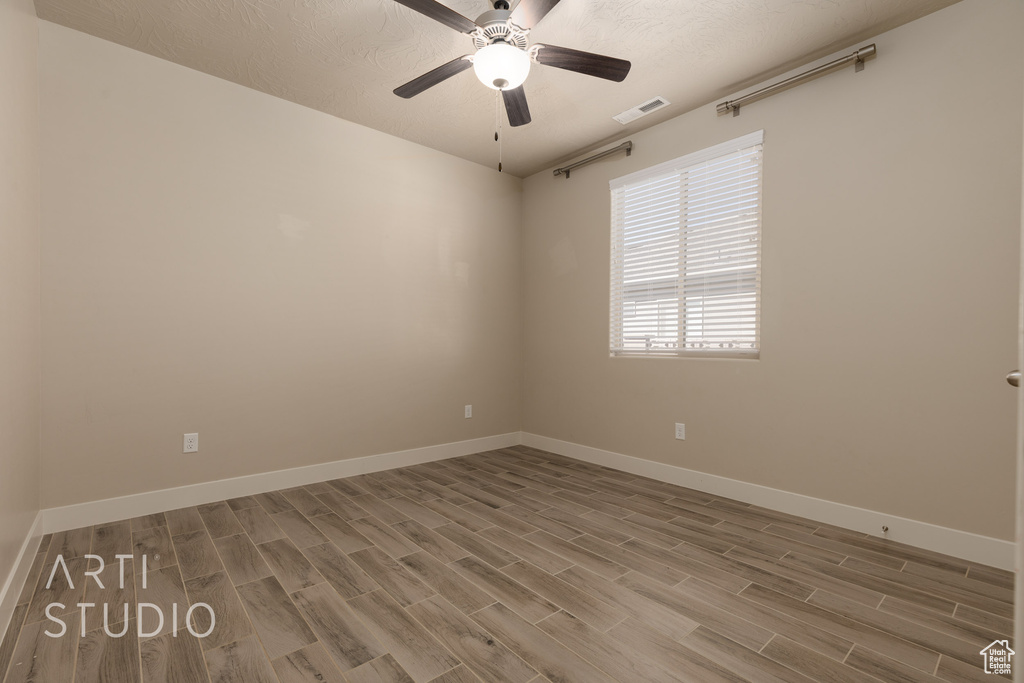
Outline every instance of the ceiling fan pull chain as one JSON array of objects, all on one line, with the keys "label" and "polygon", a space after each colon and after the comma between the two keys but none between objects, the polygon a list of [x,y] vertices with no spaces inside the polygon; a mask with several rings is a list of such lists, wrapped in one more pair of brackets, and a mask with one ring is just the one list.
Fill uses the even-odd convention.
[{"label": "ceiling fan pull chain", "polygon": [[498,168],[499,172],[502,172],[502,143],[500,134],[501,126],[500,97],[501,90],[495,90],[495,103],[496,123],[495,140],[498,144],[499,157]]}]

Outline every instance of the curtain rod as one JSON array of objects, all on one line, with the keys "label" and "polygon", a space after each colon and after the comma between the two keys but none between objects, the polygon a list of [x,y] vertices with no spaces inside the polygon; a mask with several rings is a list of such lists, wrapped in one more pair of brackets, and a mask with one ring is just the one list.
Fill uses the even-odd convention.
[{"label": "curtain rod", "polygon": [[870,44],[850,54],[805,72],[730,101],[726,101],[717,105],[717,111],[720,116],[732,111],[733,116],[738,116],[742,105],[774,94],[779,91],[819,76],[852,62],[855,64],[855,72],[863,71],[864,65],[864,60],[876,56],[876,44]]},{"label": "curtain rod", "polygon": [[620,151],[625,151],[627,156],[630,156],[633,145],[632,141],[626,141],[618,146],[604,151],[567,166],[555,169],[552,174],[556,177],[564,174],[567,180],[570,176],[571,170],[583,166]]}]

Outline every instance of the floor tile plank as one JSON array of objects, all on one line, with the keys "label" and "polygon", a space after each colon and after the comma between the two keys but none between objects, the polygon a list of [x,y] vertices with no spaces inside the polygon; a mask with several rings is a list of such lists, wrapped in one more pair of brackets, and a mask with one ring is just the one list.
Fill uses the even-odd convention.
[{"label": "floor tile plank", "polygon": [[428,527],[414,520],[410,519],[393,525],[393,528],[425,551],[432,555],[442,562],[447,563],[452,562],[468,555],[469,551],[437,533]]},{"label": "floor tile plank", "polygon": [[171,537],[182,576],[185,580],[201,576],[205,576],[224,569],[210,535],[205,528]]},{"label": "floor tile plank", "polygon": [[463,507],[463,509],[495,526],[502,528],[518,536],[521,536],[538,530],[539,527],[535,526],[487,505],[478,502],[474,502]]},{"label": "floor tile plank", "polygon": [[363,665],[347,673],[348,683],[416,683],[394,658],[391,654],[387,654]]},{"label": "floor tile plank", "polygon": [[997,616],[983,610],[979,610],[965,605],[957,605],[954,614],[955,618],[965,621],[996,631],[997,633],[1006,634],[1013,632],[1013,624],[1012,620],[1002,617]]},{"label": "floor tile plank", "polygon": [[325,578],[313,565],[303,553],[291,540],[285,538],[256,546],[273,573],[280,581],[285,590],[290,593],[324,582]]},{"label": "floor tile plank", "polygon": [[415,619],[385,591],[379,590],[351,599],[348,604],[360,617],[377,639],[387,647],[388,651],[414,680],[429,680],[457,666],[460,662],[446,649]]},{"label": "floor tile plank", "polygon": [[442,515],[429,509],[418,503],[405,497],[400,497],[387,500],[388,504],[410,519],[415,521],[429,528],[433,528],[445,524],[450,523],[448,519]]},{"label": "floor tile plank", "polygon": [[320,494],[316,496],[329,510],[345,521],[350,521],[368,516],[369,512],[357,504],[348,496],[336,491]]},{"label": "floor tile plank", "polygon": [[[95,605],[86,611],[86,633],[102,628],[106,622],[112,632],[121,632],[113,626],[124,623],[126,610],[129,620],[136,618],[136,604],[133,562],[125,559],[123,570],[120,561],[104,564],[101,570],[98,565],[94,566],[90,565],[90,571],[100,571],[96,576],[99,582],[92,578],[86,579],[84,603]],[[108,611],[104,617],[104,609]],[[102,589],[98,583],[103,583]]]},{"label": "floor tile plank", "polygon": [[169,511],[165,513],[166,520],[169,533],[173,536],[189,533],[205,529],[205,525],[196,507],[190,507]]},{"label": "floor tile plank", "polygon": [[[761,604],[794,617],[838,636],[866,646],[875,651],[892,657],[924,671],[933,671],[939,657],[936,653],[920,647],[900,638],[896,638],[891,634],[879,631],[858,621],[822,608],[814,604],[806,603],[765,588],[753,584],[741,593],[741,595]],[[849,605],[857,604],[848,600]]]},{"label": "floor tile plank", "polygon": [[422,551],[402,558],[398,560],[421,581],[435,590],[440,595],[463,612],[468,614],[491,604],[495,601],[491,596],[438,560],[426,552]]},{"label": "floor tile plank", "polygon": [[614,579],[628,572],[628,569],[603,556],[585,549],[580,546],[542,531],[539,531],[522,537],[527,540],[597,574],[609,579]]},{"label": "floor tile plank", "polygon": [[827,631],[812,626],[800,620],[697,579],[690,579],[677,586],[676,590],[688,596],[726,610],[772,632],[783,635],[803,646],[836,660],[842,662],[853,647],[853,641],[835,635]]},{"label": "floor tile plank", "polygon": [[327,651],[343,673],[351,680],[348,671],[388,653],[385,649],[331,586],[324,583],[293,593],[292,598]]},{"label": "floor tile plank", "polygon": [[581,567],[575,566],[558,574],[558,577],[616,608],[636,620],[650,625],[674,640],[680,641],[698,626],[698,622],[680,614],[617,583],[609,581]]},{"label": "floor tile plank", "polygon": [[[196,578],[185,582],[185,588],[191,604],[204,603],[210,606],[215,616],[215,622],[212,632],[202,639],[203,648],[207,651],[243,639],[253,633],[253,628],[231,582],[224,571],[207,576]],[[197,609],[192,616],[193,631],[197,634],[207,633],[210,629],[210,615],[205,609]]]},{"label": "floor tile plank", "polygon": [[207,662],[211,683],[278,683],[277,678],[256,637],[252,636],[206,651],[205,656]]},{"label": "floor tile plank", "polygon": [[382,522],[388,525],[392,525],[409,518],[390,505],[384,500],[372,494],[366,494],[366,495],[355,497],[350,500],[366,510],[372,515]]},{"label": "floor tile plank", "polygon": [[627,617],[612,607],[554,576],[528,563],[520,562],[504,568],[502,572],[531,591],[581,620],[598,631],[605,632]]},{"label": "floor tile plank", "polygon": [[72,683],[78,646],[79,632],[72,619],[67,625],[67,632],[61,637],[49,637],[45,632],[60,633],[60,627],[48,620],[26,624],[23,628],[3,683]]},{"label": "floor tile plank", "polygon": [[134,622],[130,622],[127,634],[119,638],[110,637],[102,629],[93,631],[80,638],[76,666],[75,683],[141,683],[139,645]]},{"label": "floor tile plank", "polygon": [[211,537],[215,539],[236,535],[244,531],[228,504],[225,501],[211,504],[198,506],[198,511]]},{"label": "floor tile plank", "polygon": [[907,666],[892,659],[871,651],[860,646],[855,646],[843,664],[849,667],[883,681],[895,683],[936,683],[937,679],[933,676]]},{"label": "floor tile plank", "polygon": [[434,531],[465,550],[477,558],[499,569],[520,559],[515,555],[457,524],[450,524],[438,527]]},{"label": "floor tile plank", "polygon": [[777,636],[761,650],[761,654],[816,681],[840,683],[877,683],[878,679],[869,676],[801,646],[781,636]]},{"label": "floor tile plank", "polygon": [[[875,629],[912,643],[924,649],[953,657],[972,664],[978,660],[979,650],[976,646],[953,636],[929,628],[923,625],[877,609],[872,609],[819,590],[808,602],[832,612],[857,621]],[[924,664],[915,667],[929,672],[934,670],[935,658]],[[860,643],[871,648],[869,643]]]},{"label": "floor tile plank", "polygon": [[747,680],[759,683],[812,683],[811,679],[760,654],[722,636],[700,625],[682,642],[690,649],[722,665]]},{"label": "floor tile plank", "polygon": [[450,564],[454,570],[518,614],[529,622],[534,623],[559,610],[557,606],[508,576],[502,572],[471,556]]},{"label": "floor tile plank", "polygon": [[255,545],[246,533],[242,533],[217,539],[213,541],[224,567],[235,585],[246,583],[274,574]]},{"label": "floor tile plank", "polygon": [[[430,681],[429,683],[483,683],[480,679],[473,674],[463,665],[460,666]],[[539,675],[531,679],[530,683],[540,683],[547,680]]]},{"label": "floor tile plank", "polygon": [[130,520],[123,521],[94,527],[92,535],[90,554],[100,556],[107,565],[118,562],[116,555],[132,555],[133,548]]},{"label": "floor tile plank", "polygon": [[554,553],[508,531],[498,527],[491,527],[478,532],[478,535],[494,544],[507,550],[513,554],[550,573],[555,574],[572,566],[572,562]]},{"label": "floor tile plank", "polygon": [[[136,602],[155,606],[155,609],[143,607],[138,612],[138,633],[145,638],[173,633],[176,625],[180,631],[185,629],[184,616],[190,603],[186,594],[184,584],[177,565],[145,573],[135,572],[135,588]],[[174,605],[178,605],[180,623],[176,624],[173,619]]]},{"label": "floor tile plank", "polygon": [[466,666],[475,672],[482,680],[495,683],[526,683],[536,676],[537,672],[516,655],[486,632],[475,622],[442,598],[435,596],[411,606],[407,611]]},{"label": "floor tile plank", "polygon": [[772,638],[773,633],[728,611],[692,598],[644,576],[632,572],[616,580],[619,584],[645,597],[708,627],[717,632],[751,649],[759,649]]},{"label": "floor tile plank", "polygon": [[401,557],[421,550],[418,546],[393,529],[374,517],[370,516],[363,518],[349,521],[350,525],[362,535],[373,543],[376,547],[394,558]]},{"label": "floor tile plank", "polygon": [[1006,637],[1003,633],[959,619],[954,616],[947,616],[919,606],[904,602],[887,595],[879,606],[880,610],[944,633],[973,644],[981,648],[996,640],[1002,639]]},{"label": "floor tile plank", "polygon": [[345,553],[350,553],[373,546],[372,542],[353,528],[350,524],[334,513],[315,517],[310,520],[325,536]]},{"label": "floor tile plank", "polygon": [[208,683],[208,674],[199,640],[190,634],[186,629],[178,632],[177,637],[170,633],[153,638],[141,640],[140,646],[142,681],[146,683]]},{"label": "floor tile plank", "polygon": [[165,514],[161,512],[141,516],[130,519],[131,530],[133,533],[157,526],[166,526],[166,520]]},{"label": "floor tile plank", "polygon": [[328,541],[327,537],[300,512],[294,509],[272,515],[273,521],[279,526],[299,549],[314,545],[318,545]]},{"label": "floor tile plank", "polygon": [[291,511],[295,509],[288,499],[279,491],[273,491],[254,495],[253,497],[256,501],[268,514],[273,515],[284,512]]},{"label": "floor tile plank", "polygon": [[58,556],[62,557],[66,562],[73,558],[82,557],[90,552],[93,533],[92,528],[87,527],[66,531],[58,532],[53,535],[47,551],[45,566],[52,566]]},{"label": "floor tile plank", "polygon": [[133,541],[134,565],[136,573],[140,573],[144,571],[151,571],[178,564],[168,526],[159,526],[132,533]]},{"label": "floor tile plank", "polygon": [[[40,580],[43,573],[46,556],[46,551],[40,551],[36,555],[30,568],[28,576],[17,601],[18,605],[30,603],[35,590]],[[52,564],[48,569],[52,569]]]},{"label": "floor tile plank", "polygon": [[77,604],[83,601],[86,583],[85,573],[89,562],[83,557],[74,557],[65,561],[60,560],[59,554],[51,564],[45,564],[35,587],[25,621],[30,624],[48,619],[46,611],[51,604],[58,603],[66,606],[62,609],[54,607],[49,614],[64,615],[78,611]]},{"label": "floor tile plank", "polygon": [[236,510],[235,514],[240,523],[253,542],[257,545],[286,537],[284,531],[273,521],[268,513],[260,506]]},{"label": "floor tile plank", "polygon": [[2,642],[0,645],[0,681],[2,681],[12,659],[17,643],[28,609],[28,604],[21,604],[16,607],[13,613]]},{"label": "floor tile plank", "polygon": [[402,565],[385,553],[376,548],[369,548],[349,555],[367,575],[403,606],[407,606],[435,594],[434,590],[420,581]]},{"label": "floor tile plank", "polygon": [[545,633],[521,618],[514,612],[500,602],[472,614],[471,618],[536,670],[551,680],[566,683],[615,683],[613,678],[551,638]]},{"label": "floor tile plank", "polygon": [[[678,670],[678,662],[666,662],[642,655],[633,648],[631,641],[609,636],[593,628],[565,611],[560,611],[537,623],[537,627],[574,652],[620,681],[642,681],[654,683],[684,683],[687,679],[672,673],[673,668]],[[676,642],[670,641],[675,652],[681,650]],[[701,681],[710,681],[714,678],[702,677]]]},{"label": "floor tile plank", "polygon": [[243,496],[240,497],[229,499],[225,501],[232,510],[233,511],[237,511],[243,509],[248,509],[260,506],[258,502],[253,496]]},{"label": "floor tile plank", "polygon": [[281,491],[282,495],[298,510],[305,516],[309,518],[333,512],[330,507],[324,503],[303,487],[297,487]]},{"label": "floor tile plank", "polygon": [[935,675],[939,680],[951,683],[991,683],[1002,680],[1007,681],[1011,680],[1011,676],[985,674],[980,664],[967,664],[952,658],[941,656]]},{"label": "floor tile plank", "polygon": [[359,595],[373,591],[380,586],[361,569],[359,565],[332,543],[326,543],[318,546],[311,546],[302,551],[313,566],[326,581],[345,599],[350,599]]},{"label": "floor tile plank", "polygon": [[298,611],[279,582],[274,576],[238,586],[238,595],[261,642],[268,656],[273,659],[315,643],[317,639]]},{"label": "floor tile plank", "polygon": [[493,526],[493,524],[473,514],[458,505],[442,499],[423,502],[423,506],[441,515],[447,519],[460,525],[473,532],[478,532]]},{"label": "floor tile plank", "polygon": [[272,661],[272,665],[281,683],[346,683],[345,679],[321,644],[317,642]]}]

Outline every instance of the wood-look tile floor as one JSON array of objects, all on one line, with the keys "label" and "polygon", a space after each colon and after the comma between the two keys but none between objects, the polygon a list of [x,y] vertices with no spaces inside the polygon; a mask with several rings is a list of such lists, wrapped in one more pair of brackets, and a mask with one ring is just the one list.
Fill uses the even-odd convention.
[{"label": "wood-look tile floor", "polygon": [[[517,447],[188,508],[57,534],[45,539],[0,650],[0,678],[5,683],[352,683],[430,681],[437,683],[671,681],[992,681],[982,672],[981,648],[1012,635],[1012,573],[524,447]],[[210,636],[197,640],[185,626],[184,612],[194,603],[209,603],[217,618]],[[54,601],[66,604],[67,635],[47,638],[46,606]],[[92,569],[87,553],[105,558],[103,590],[84,574]],[[58,554],[66,560],[74,589],[59,575],[47,591],[46,583]],[[153,608],[136,617],[139,602],[162,606],[166,619],[161,629]],[[128,554],[126,587],[120,588],[116,555]],[[116,639],[104,633],[102,604],[111,605],[110,632],[128,634]],[[210,619],[197,610],[192,630],[207,631]],[[78,602],[100,605],[87,613],[83,637]],[[143,554],[146,558],[146,587],[141,583]]]}]

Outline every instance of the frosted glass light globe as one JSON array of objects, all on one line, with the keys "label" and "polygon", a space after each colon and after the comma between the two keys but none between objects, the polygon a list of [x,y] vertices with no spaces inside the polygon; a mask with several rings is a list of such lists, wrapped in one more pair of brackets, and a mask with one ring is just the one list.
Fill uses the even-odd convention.
[{"label": "frosted glass light globe", "polygon": [[487,87],[498,90],[509,90],[520,86],[527,78],[530,67],[530,57],[525,51],[506,43],[499,42],[488,45],[482,48],[474,55],[473,64],[474,70],[479,80]]}]

